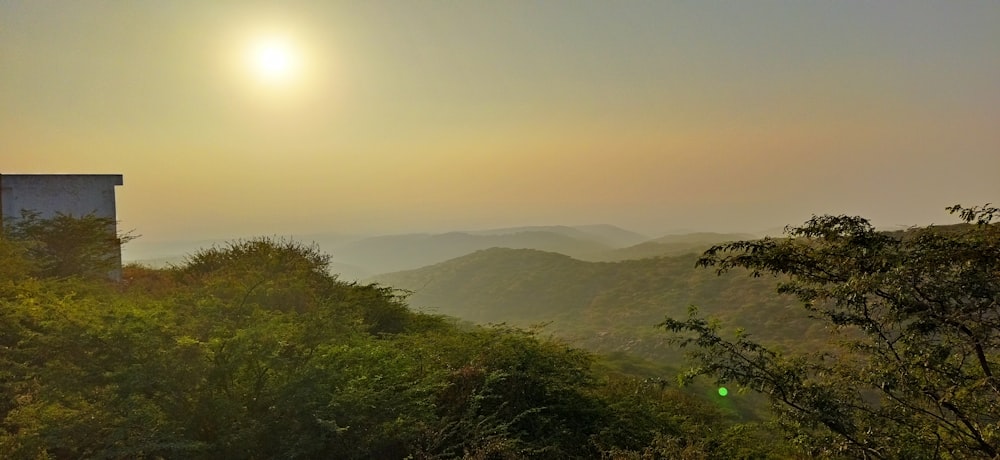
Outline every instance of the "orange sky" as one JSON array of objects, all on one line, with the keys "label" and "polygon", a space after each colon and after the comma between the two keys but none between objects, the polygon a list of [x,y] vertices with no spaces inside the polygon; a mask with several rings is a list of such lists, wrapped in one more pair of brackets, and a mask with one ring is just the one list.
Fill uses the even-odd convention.
[{"label": "orange sky", "polygon": [[[283,2],[84,2],[8,1],[0,5],[0,173],[122,173],[118,218],[146,240],[198,239],[286,233],[435,231],[521,225],[611,223],[653,235],[677,229],[757,231],[802,222],[814,213],[857,213],[885,226],[952,222],[944,206],[997,202],[1000,192],[1000,2],[926,3],[911,2],[591,2]],[[263,86],[243,64],[247,45],[262,34],[279,34],[295,43],[303,65],[296,81],[284,88]]]}]

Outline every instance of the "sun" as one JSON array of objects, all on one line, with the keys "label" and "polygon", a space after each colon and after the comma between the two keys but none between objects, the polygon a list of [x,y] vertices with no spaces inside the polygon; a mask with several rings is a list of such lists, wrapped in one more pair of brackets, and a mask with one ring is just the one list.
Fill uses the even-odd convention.
[{"label": "sun", "polygon": [[301,64],[301,56],[294,43],[283,37],[272,36],[258,39],[250,44],[247,51],[247,63],[252,74],[259,82],[270,85],[287,85],[299,76]]}]

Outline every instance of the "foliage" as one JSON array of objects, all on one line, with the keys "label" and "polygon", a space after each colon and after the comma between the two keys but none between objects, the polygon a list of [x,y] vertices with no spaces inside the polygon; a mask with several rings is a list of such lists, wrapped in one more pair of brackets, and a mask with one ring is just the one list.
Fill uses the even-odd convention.
[{"label": "foliage", "polygon": [[991,221],[998,213],[997,207],[948,208],[962,217],[963,225],[915,229],[894,233],[877,232],[865,218],[841,216],[816,216],[800,227],[787,229],[788,238],[738,242],[712,247],[698,264],[717,268],[719,273],[738,268],[748,269],[753,276],[782,275],[778,291],[795,295],[812,315],[831,331],[829,347],[821,352],[788,354],[762,345],[740,330],[733,339],[722,336],[718,323],[699,317],[694,310],[687,320],[668,319],[661,325],[676,333],[681,345],[697,346],[693,354],[699,364],[688,376],[709,375],[766,394],[773,402],[789,435],[811,455],[871,458],[995,458],[1000,450],[1000,391],[995,374],[1000,354],[1000,228]]},{"label": "foliage", "polygon": [[115,234],[116,223],[114,219],[98,217],[93,214],[77,217],[60,213],[51,218],[41,218],[38,212],[22,211],[19,218],[5,219],[2,238],[9,249],[11,243],[19,245],[19,251],[23,257],[9,260],[20,260],[29,267],[25,272],[42,277],[61,277],[78,276],[95,279],[104,278],[119,269],[120,259],[120,246],[134,238],[132,234]]},{"label": "foliage", "polygon": [[331,293],[336,281],[328,272],[330,257],[322,253],[314,246],[307,246],[294,241],[261,237],[253,239],[230,242],[226,246],[203,249],[188,257],[185,264],[177,269],[181,278],[189,284],[201,286],[203,295],[209,295],[242,305],[250,303],[303,311],[310,309],[321,299]]},{"label": "foliage", "polygon": [[[703,431],[710,426],[726,433],[728,424],[718,411],[673,389],[641,392],[622,399],[630,386],[627,376],[608,381],[593,371],[591,354],[513,327],[460,327],[447,318],[411,312],[396,291],[384,287],[340,282],[326,271],[329,258],[308,246],[280,239],[258,238],[198,252],[183,265],[160,270],[127,265],[121,286],[78,277],[38,279],[28,275],[15,277],[0,297],[0,457],[15,459],[56,458],[345,458],[597,458],[615,453],[652,452],[668,438],[671,446],[696,446],[709,457],[721,453],[724,441]],[[25,252],[20,246],[2,246],[0,267],[10,267]]]}]

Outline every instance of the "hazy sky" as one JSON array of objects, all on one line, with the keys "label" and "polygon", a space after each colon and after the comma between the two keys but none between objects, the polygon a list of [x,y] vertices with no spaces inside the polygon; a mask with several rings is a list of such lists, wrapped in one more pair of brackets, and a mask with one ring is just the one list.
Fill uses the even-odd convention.
[{"label": "hazy sky", "polygon": [[[156,2],[4,0],[0,2],[0,173],[122,173],[126,184],[118,189],[120,221],[150,241],[332,231],[428,231],[521,225],[610,223],[652,234],[673,229],[753,231],[804,222],[812,213],[862,214],[882,226],[952,222],[944,206],[1000,202],[1000,2],[836,1],[666,1],[312,2],[162,1]],[[266,36],[285,44],[290,73],[284,81],[264,81],[248,62],[248,48]]]}]

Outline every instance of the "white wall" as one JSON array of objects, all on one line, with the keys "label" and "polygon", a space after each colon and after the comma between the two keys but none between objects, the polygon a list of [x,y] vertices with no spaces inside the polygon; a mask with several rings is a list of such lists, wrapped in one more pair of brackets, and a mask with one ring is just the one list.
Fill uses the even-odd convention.
[{"label": "white wall", "polygon": [[38,211],[41,218],[52,218],[57,212],[78,217],[93,213],[98,217],[116,219],[115,194],[115,186],[123,185],[122,175],[6,175],[0,175],[0,214],[5,218],[10,217],[17,218],[23,209]]}]

